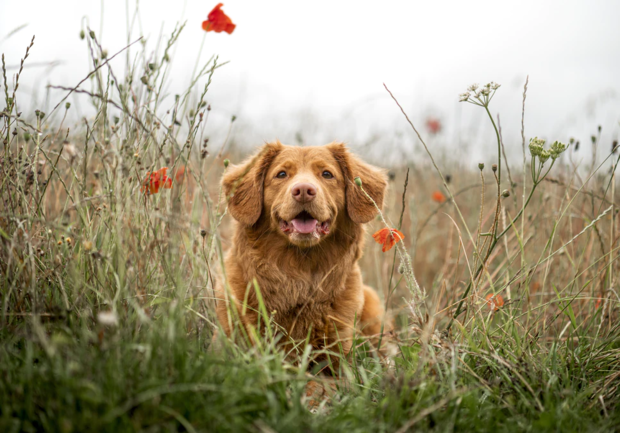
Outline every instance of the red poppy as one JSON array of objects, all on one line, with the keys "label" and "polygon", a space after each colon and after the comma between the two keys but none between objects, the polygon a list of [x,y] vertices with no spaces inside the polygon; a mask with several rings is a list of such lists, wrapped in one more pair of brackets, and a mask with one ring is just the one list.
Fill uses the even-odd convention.
[{"label": "red poppy", "polygon": [[233,32],[236,26],[232,21],[220,8],[224,5],[220,3],[208,14],[207,20],[202,22],[202,29],[208,32],[213,31],[219,33],[223,31],[229,34]]},{"label": "red poppy", "polygon": [[159,170],[154,172],[147,172],[146,177],[140,191],[150,195],[158,193],[160,188],[168,189],[172,188],[172,179],[166,176],[168,168],[164,167]]},{"label": "red poppy", "polygon": [[440,120],[430,117],[426,119],[426,126],[430,133],[435,134],[439,133],[441,131],[442,127]]},{"label": "red poppy", "polygon": [[435,191],[432,195],[432,200],[439,203],[442,203],[446,201],[446,198],[443,193],[439,191]]},{"label": "red poppy", "polygon": [[492,311],[497,311],[502,307],[504,306],[504,301],[502,296],[498,294],[497,295],[489,294],[488,294],[485,299],[487,304]]},{"label": "red poppy", "polygon": [[598,309],[601,305],[603,299],[602,298],[598,298],[595,304],[595,309]]},{"label": "red poppy", "polygon": [[389,251],[395,244],[404,239],[404,235],[398,229],[393,229],[383,228],[372,235],[374,239],[378,244],[383,244],[382,251],[385,252]]}]

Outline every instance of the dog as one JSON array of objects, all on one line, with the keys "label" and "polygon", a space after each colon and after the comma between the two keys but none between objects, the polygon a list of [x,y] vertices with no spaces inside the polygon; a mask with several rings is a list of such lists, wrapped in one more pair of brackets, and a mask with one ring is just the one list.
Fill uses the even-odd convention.
[{"label": "dog", "polygon": [[[364,247],[364,225],[375,218],[382,207],[388,181],[383,171],[362,161],[351,153],[343,143],[332,143],[324,146],[302,147],[283,145],[278,141],[266,144],[254,155],[239,165],[227,167],[222,179],[222,187],[228,202],[228,213],[236,220],[232,244],[225,260],[226,284],[219,284],[216,291],[218,319],[225,333],[231,337],[235,321],[241,323],[246,331],[265,323],[261,315],[261,304],[290,342],[308,341],[316,349],[349,353],[357,328],[365,336],[377,338],[383,328],[384,309],[376,292],[364,284],[358,263]],[[357,177],[361,178],[362,188],[354,182]]]}]

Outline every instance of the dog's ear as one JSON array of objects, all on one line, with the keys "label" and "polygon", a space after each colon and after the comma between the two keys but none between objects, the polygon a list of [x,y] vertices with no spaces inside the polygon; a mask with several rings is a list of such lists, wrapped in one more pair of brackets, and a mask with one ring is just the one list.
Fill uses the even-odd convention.
[{"label": "dog's ear", "polygon": [[381,210],[387,185],[387,180],[385,174],[377,168],[365,163],[351,153],[343,143],[332,143],[327,146],[340,166],[344,176],[346,199],[346,207],[348,214],[352,221],[359,224],[366,223],[370,221],[378,214],[378,210],[372,202],[355,183],[354,179],[357,177],[361,178],[363,188],[375,202]]},{"label": "dog's ear", "polygon": [[260,217],[263,206],[263,193],[264,179],[267,171],[273,160],[282,149],[283,145],[279,142],[265,144],[255,155],[238,165],[228,167],[222,179],[222,184],[226,199],[228,202],[228,209],[233,218],[245,225],[251,226],[255,224]]}]

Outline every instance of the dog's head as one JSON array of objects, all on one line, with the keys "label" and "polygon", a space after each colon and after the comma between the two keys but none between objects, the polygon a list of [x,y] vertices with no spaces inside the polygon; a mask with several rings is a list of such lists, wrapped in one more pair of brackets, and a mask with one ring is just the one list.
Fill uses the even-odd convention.
[{"label": "dog's head", "polygon": [[264,145],[259,152],[240,165],[229,167],[223,178],[223,186],[228,202],[229,213],[244,226],[255,226],[259,223],[269,224],[272,230],[287,238],[290,243],[302,247],[310,247],[318,244],[332,232],[338,229],[338,225],[350,222],[361,224],[368,222],[378,214],[377,207],[354,182],[355,177],[360,177],[364,189],[378,207],[382,206],[387,182],[384,174],[376,168],[363,162],[349,152],[343,143],[335,143],[318,147],[305,147],[287,146],[277,142]]}]

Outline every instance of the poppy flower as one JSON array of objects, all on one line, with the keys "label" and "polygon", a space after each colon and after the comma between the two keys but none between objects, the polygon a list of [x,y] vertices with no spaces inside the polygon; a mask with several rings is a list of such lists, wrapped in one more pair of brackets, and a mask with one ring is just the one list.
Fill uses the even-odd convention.
[{"label": "poppy flower", "polygon": [[384,228],[373,234],[374,240],[378,243],[383,245],[382,249],[383,253],[389,251],[395,244],[404,239],[404,235],[398,229],[392,229]]},{"label": "poppy flower", "polygon": [[220,8],[224,5],[220,3],[208,14],[207,20],[202,22],[202,29],[208,32],[213,31],[219,33],[223,31],[229,34],[233,32],[236,26],[232,21]]},{"label": "poppy flower", "polygon": [[502,296],[498,294],[497,295],[489,294],[488,294],[485,299],[485,300],[491,311],[497,311],[502,307],[504,306],[504,301]]},{"label": "poppy flower", "polygon": [[597,309],[601,306],[602,302],[602,298],[598,298],[595,305],[595,309]]},{"label": "poppy flower", "polygon": [[439,191],[435,191],[432,195],[432,200],[439,203],[442,203],[446,201],[446,198],[443,193]]},{"label": "poppy flower", "polygon": [[436,134],[440,132],[442,128],[441,121],[435,118],[429,117],[426,121],[426,126],[430,133],[432,134]]},{"label": "poppy flower", "polygon": [[164,167],[159,170],[154,172],[147,172],[146,177],[140,191],[150,195],[158,193],[160,188],[168,189],[172,188],[172,179],[166,176],[168,168]]}]

